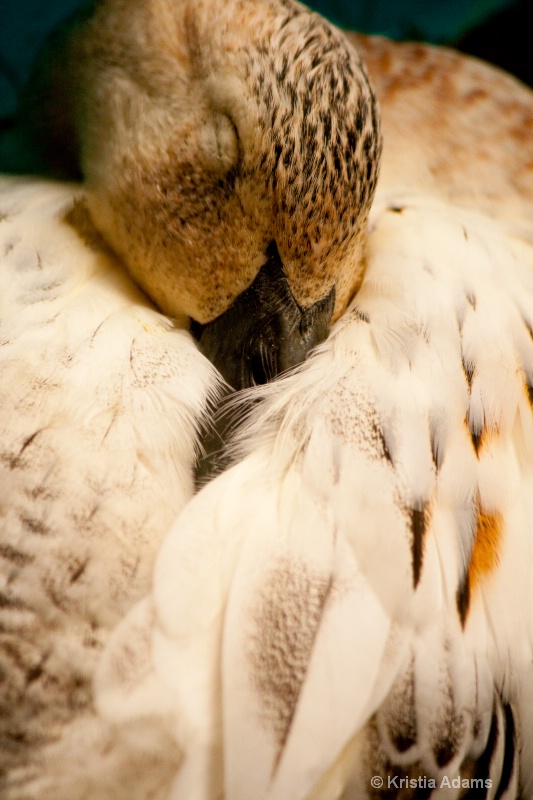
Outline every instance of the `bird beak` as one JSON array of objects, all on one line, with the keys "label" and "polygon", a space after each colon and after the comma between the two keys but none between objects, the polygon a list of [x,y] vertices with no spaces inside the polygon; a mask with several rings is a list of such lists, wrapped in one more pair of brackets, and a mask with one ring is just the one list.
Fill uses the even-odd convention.
[{"label": "bird beak", "polygon": [[213,363],[228,384],[236,391],[266,383],[304,360],[311,349],[324,340],[328,334],[335,301],[335,287],[326,296],[308,309],[300,309],[291,292],[276,245],[273,241],[266,250],[267,259],[254,281],[235,301],[228,310],[206,325],[192,323],[191,331],[197,340],[200,351]]},{"label": "bird beak", "polygon": [[[197,338],[199,349],[216,367],[233,390],[241,390],[273,380],[281,373],[301,363],[312,348],[327,338],[335,301],[335,287],[331,289],[327,296],[308,309],[301,309],[292,295],[276,245],[272,243],[267,250],[267,260],[248,289],[240,295],[228,310],[208,324],[202,325],[193,322],[192,332]],[[226,445],[236,428],[235,416],[227,402],[229,390],[222,397],[213,418],[200,435],[200,454],[195,471],[196,487],[200,487],[227,467],[229,462]],[[247,403],[253,403],[249,397]]]}]

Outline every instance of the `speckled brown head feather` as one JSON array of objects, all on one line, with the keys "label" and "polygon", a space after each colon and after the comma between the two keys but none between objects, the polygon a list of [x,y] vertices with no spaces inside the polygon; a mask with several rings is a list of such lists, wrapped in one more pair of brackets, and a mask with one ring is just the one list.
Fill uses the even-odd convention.
[{"label": "speckled brown head feather", "polygon": [[167,314],[187,314],[202,323],[219,316],[252,281],[263,264],[268,244],[275,240],[295,301],[305,309],[336,289],[335,318],[342,312],[363,276],[365,227],[377,177],[381,143],[376,105],[362,64],[341,33],[302,6],[288,0],[217,2],[210,0],[102,0],[94,17],[76,34],[71,47],[71,62],[77,73],[76,120],[92,218],[147,293]]}]

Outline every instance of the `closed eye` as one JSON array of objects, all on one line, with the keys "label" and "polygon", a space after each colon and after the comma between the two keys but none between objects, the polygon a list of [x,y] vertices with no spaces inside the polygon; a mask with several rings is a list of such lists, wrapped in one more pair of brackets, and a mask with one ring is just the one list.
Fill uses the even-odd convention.
[{"label": "closed eye", "polygon": [[238,165],[240,158],[240,145],[238,131],[236,126],[231,118],[225,114],[214,112],[206,131],[204,135],[204,149],[206,153],[213,162],[213,167],[216,169],[226,173],[233,169]]}]

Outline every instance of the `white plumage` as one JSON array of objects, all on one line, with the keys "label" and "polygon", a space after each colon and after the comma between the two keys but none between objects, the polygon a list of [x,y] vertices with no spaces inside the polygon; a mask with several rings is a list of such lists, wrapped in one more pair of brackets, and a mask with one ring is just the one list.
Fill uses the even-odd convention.
[{"label": "white plumage", "polygon": [[[410,182],[401,151],[391,145],[370,217],[365,280],[352,304],[316,353],[292,374],[251,393],[262,400],[238,433],[234,466],[192,497],[191,468],[198,424],[218,386],[216,375],[187,334],[153,310],[91,233],[80,202],[72,207],[73,187],[4,180],[0,196],[1,309],[0,500],[1,520],[0,658],[5,691],[0,788],[5,800],[103,798],[186,800],[346,800],[381,797],[371,777],[383,778],[383,796],[462,797],[468,787],[487,797],[533,797],[533,604],[531,520],[533,516],[533,226],[530,221],[531,173],[518,168],[530,152],[493,120],[507,146],[494,149],[495,191],[486,198],[472,132],[480,110],[470,110],[452,136],[465,145],[461,163],[432,164],[431,124],[414,129],[420,159]],[[485,67],[459,60],[461,75],[496,86],[482,108],[497,108],[511,85],[524,120],[533,107],[529,93]],[[382,94],[385,135],[405,134],[394,102],[413,98],[408,80],[393,100]],[[419,53],[448,71],[447,54]],[[388,46],[359,40],[370,56]],[[439,76],[418,86],[422,98]],[[389,50],[401,66],[401,50]]]},{"label": "white plumage", "polygon": [[[510,741],[522,742],[522,786],[526,797],[532,791],[527,738],[531,714],[531,546],[527,526],[533,510],[530,458],[533,430],[527,378],[533,368],[533,344],[529,330],[533,296],[532,250],[474,212],[450,209],[431,198],[418,197],[396,212],[398,198],[378,194],[372,221],[368,272],[356,302],[317,354],[294,375],[264,389],[266,400],[244,433],[245,458],[194,498],[174,525],[158,556],[153,593],[117,630],[97,675],[96,696],[116,721],[155,707],[173,708],[177,735],[194,779],[184,768],[171,797],[335,798],[367,796],[372,775],[423,775],[438,782],[475,776],[464,763],[486,753],[486,769],[477,780],[508,781],[507,797],[517,792],[518,770]],[[119,678],[129,648],[142,629],[152,631],[153,649],[125,682]],[[202,795],[195,767],[208,782]],[[203,748],[207,718],[210,751]]]}]

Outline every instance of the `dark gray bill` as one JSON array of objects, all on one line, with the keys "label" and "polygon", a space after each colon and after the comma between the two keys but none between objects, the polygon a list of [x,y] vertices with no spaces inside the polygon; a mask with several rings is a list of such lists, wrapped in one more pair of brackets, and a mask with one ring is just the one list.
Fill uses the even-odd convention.
[{"label": "dark gray bill", "polygon": [[282,372],[302,362],[312,348],[324,340],[328,334],[335,298],[334,287],[327,296],[308,309],[302,310],[293,298],[276,245],[273,241],[266,250],[267,259],[251,286],[239,296],[227,311],[205,326],[194,322],[191,329],[198,342],[199,349],[215,366],[233,389],[238,390],[265,383],[275,378]]},{"label": "dark gray bill", "polygon": [[[239,296],[227,311],[205,326],[193,322],[191,329],[201,351],[216,367],[233,390],[238,391],[273,380],[281,373],[302,362],[312,348],[324,340],[328,335],[335,298],[334,286],[327,296],[308,309],[301,309],[292,295],[276,245],[273,241],[266,250],[266,262],[249,288]],[[215,417],[215,426],[204,434],[202,444],[206,454],[197,464],[197,482],[204,482],[222,469],[222,452],[232,427],[231,414],[223,408]]]}]

